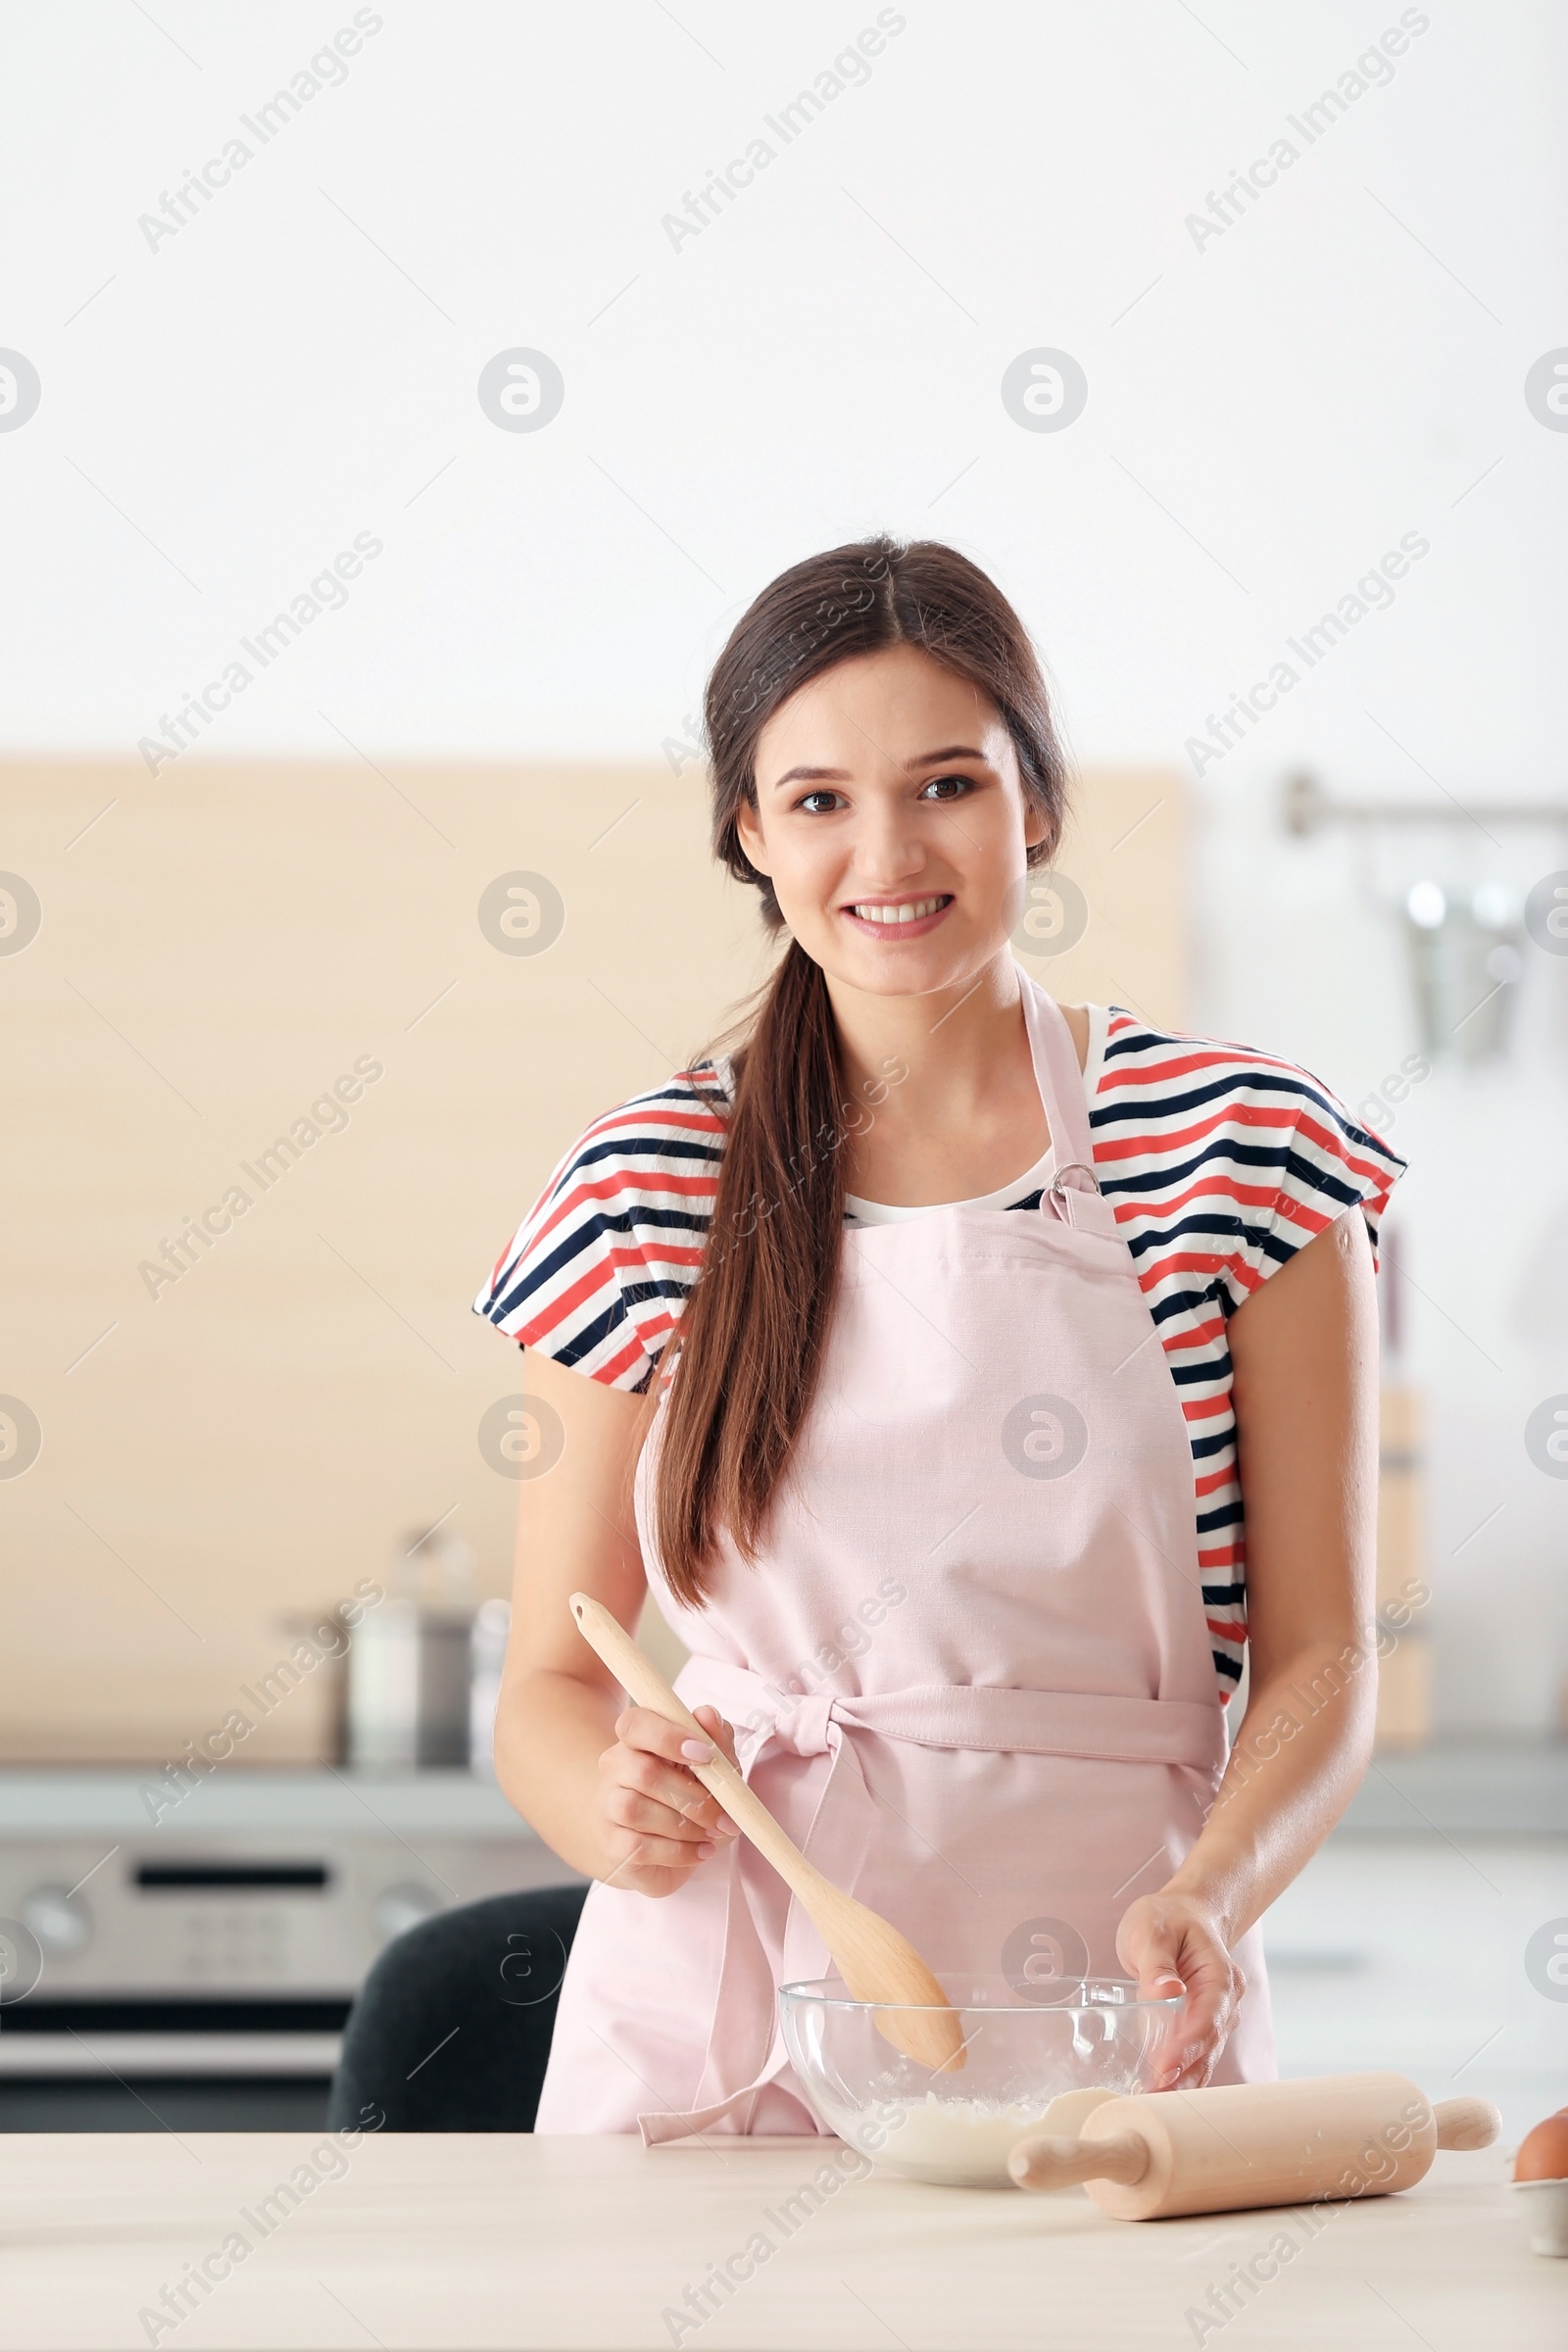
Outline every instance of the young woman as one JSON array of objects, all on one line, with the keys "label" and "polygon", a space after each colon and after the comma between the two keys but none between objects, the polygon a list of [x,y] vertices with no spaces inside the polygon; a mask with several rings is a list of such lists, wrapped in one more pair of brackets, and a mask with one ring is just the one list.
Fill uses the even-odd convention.
[{"label": "young woman", "polygon": [[[711,1751],[619,1695],[568,1618],[567,1593],[588,1589],[633,1629],[648,1591],[691,1655],[676,1688],[816,1864],[903,1930],[938,1971],[989,1974],[1030,1999],[1096,1973],[1187,1995],[1159,2088],[1274,2073],[1258,1918],[1331,1829],[1365,1767],[1375,1689],[1369,1638],[1376,1441],[1375,1224],[1401,1164],[1305,1073],[1252,1050],[1166,1034],[1119,1007],[1057,1006],[1011,954],[1028,869],[1051,861],[1064,819],[1064,764],[1029,637],[994,584],[951,548],[878,540],[806,561],[772,582],[736,626],[707,688],[715,854],[790,939],[746,1040],[606,1114],[565,1154],[475,1306],[526,1349],[526,1388],[562,1448],[550,1471],[521,1484],[515,1604],[495,1744],[501,1786],[550,1845],[594,1881],[565,1973],[537,2129],[547,2132],[813,2132],[776,2029],[776,1984],[829,1971],[811,1926],[688,1770]],[[1228,1759],[1224,1713],[1250,1643],[1248,1711]]]}]

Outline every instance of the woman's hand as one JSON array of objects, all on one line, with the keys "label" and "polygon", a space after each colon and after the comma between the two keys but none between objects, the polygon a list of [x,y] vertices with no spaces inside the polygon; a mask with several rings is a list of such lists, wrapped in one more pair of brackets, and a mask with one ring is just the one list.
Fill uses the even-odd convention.
[{"label": "woman's hand", "polygon": [[1181,1990],[1186,1996],[1184,2008],[1174,2015],[1152,2087],[1156,2091],[1202,2087],[1208,2082],[1236,2019],[1246,1981],[1231,1956],[1214,1913],[1192,1897],[1164,1892],[1137,1898],[1125,1911],[1118,1930],[1116,1945],[1119,1962],[1139,1983],[1144,1998],[1168,1997]]},{"label": "woman's hand", "polygon": [[735,1764],[733,1732],[713,1707],[700,1707],[694,1711],[713,1742],[693,1741],[682,1728],[652,1710],[628,1705],[614,1721],[615,1742],[600,1756],[597,1806],[612,1867],[603,1874],[604,1883],[658,1897],[670,1894],[686,1884],[694,1870],[739,1833],[689,1766],[710,1760],[716,1748]]}]

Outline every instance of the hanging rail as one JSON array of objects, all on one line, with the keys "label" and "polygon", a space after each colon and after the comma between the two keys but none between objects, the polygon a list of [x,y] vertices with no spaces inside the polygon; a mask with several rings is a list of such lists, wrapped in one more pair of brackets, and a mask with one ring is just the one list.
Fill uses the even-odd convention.
[{"label": "hanging rail", "polygon": [[1469,823],[1486,832],[1489,824],[1553,826],[1568,826],[1568,804],[1481,802],[1475,812],[1456,800],[1442,802],[1402,801],[1381,802],[1343,802],[1330,797],[1313,776],[1299,772],[1287,778],[1284,791],[1284,819],[1287,832],[1306,838],[1331,825],[1417,824],[1422,825]]}]

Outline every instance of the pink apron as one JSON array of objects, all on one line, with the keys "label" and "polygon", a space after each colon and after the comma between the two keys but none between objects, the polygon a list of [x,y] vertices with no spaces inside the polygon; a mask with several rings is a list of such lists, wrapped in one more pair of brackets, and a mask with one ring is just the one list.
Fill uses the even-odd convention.
[{"label": "pink apron", "polygon": [[[704,1607],[684,1607],[662,1581],[648,1509],[664,1407],[661,1399],[637,1468],[634,1508],[653,1593],[691,1656],[675,1686],[689,1705],[711,1703],[736,1727],[742,1770],[817,1867],[900,1927],[937,1970],[1019,1976],[1119,1974],[1114,1934],[1127,1904],[1163,1884],[1195,1840],[1225,1762],[1226,1742],[1199,1574],[1192,1458],[1180,1400],[1125,1243],[1096,1186],[1081,1077],[1065,1018],[1020,967],[1024,1016],[1055,1156],[1039,1211],[937,1207],[916,1219],[845,1230],[842,1280],[819,1388],[756,1567],[723,1541]],[[776,1984],[832,1973],[816,1931],[754,1848],[737,1838],[664,1899],[596,1883],[569,1954],[536,2128],[540,2132],[810,2132],[821,2129],[795,2081],[777,2024]],[[1236,1949],[1249,1988],[1215,2081],[1269,2079],[1275,2073],[1261,1940],[1254,1927]]]}]

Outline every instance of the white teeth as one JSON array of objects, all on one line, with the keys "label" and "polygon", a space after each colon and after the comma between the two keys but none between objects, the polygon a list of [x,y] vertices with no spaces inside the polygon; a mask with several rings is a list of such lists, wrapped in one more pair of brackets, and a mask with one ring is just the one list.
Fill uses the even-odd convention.
[{"label": "white teeth", "polygon": [[944,903],[945,894],[896,906],[877,905],[856,905],[852,910],[861,919],[889,924],[917,920],[935,912]]}]

